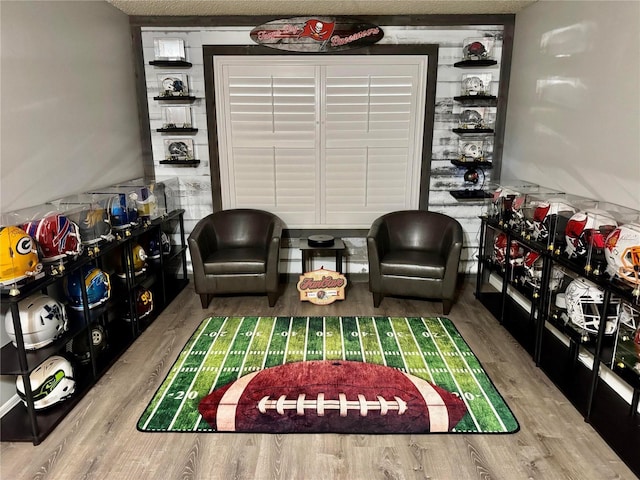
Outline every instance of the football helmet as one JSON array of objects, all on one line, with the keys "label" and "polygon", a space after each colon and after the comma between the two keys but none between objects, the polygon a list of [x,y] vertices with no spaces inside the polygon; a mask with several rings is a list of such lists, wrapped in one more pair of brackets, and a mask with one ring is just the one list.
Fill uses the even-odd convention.
[{"label": "football helmet", "polygon": [[[507,253],[507,235],[504,233],[499,233],[494,240],[494,261],[499,265],[504,267]],[[522,265],[524,260],[524,249],[521,244],[515,240],[511,240],[511,243],[509,251],[509,261],[511,265],[516,266]]]},{"label": "football helmet", "polygon": [[158,206],[156,197],[150,189],[146,187],[139,189],[139,193],[135,193],[131,194],[131,198],[136,202],[138,216],[143,219],[152,219],[158,217]]},{"label": "football helmet", "polygon": [[483,124],[483,119],[481,115],[477,110],[469,109],[465,109],[460,113],[459,120],[459,124],[467,128],[481,128]]},{"label": "football helmet", "polygon": [[470,59],[481,59],[487,57],[487,50],[485,46],[482,42],[477,41],[473,41],[463,47],[463,54],[465,58]]},{"label": "football helmet", "polygon": [[42,254],[42,261],[46,263],[55,261],[70,256],[76,256],[82,253],[82,248],[81,239],[78,226],[67,217],[57,213],[51,213],[40,219],[26,223],[23,227],[28,234],[35,239],[41,250]]},{"label": "football helmet", "polygon": [[[153,295],[150,289],[138,288],[136,292],[135,300],[136,304],[135,306],[137,318],[142,319],[146,317],[152,313],[154,307],[153,302]],[[131,310],[132,309],[128,308],[129,302],[126,302],[127,307],[125,311],[124,316],[125,321],[129,322],[131,319]]]},{"label": "football helmet", "polygon": [[461,151],[463,156],[469,158],[476,159],[481,159],[484,153],[480,144],[468,142],[463,144]]},{"label": "football helmet", "polygon": [[569,220],[565,229],[565,254],[571,259],[586,256],[590,248],[595,248],[599,250],[604,249],[606,237],[618,226],[616,221],[607,211],[592,209],[576,212]]},{"label": "football helmet", "polygon": [[485,92],[485,87],[484,83],[480,77],[476,76],[471,76],[464,79],[463,84],[464,91],[469,95],[476,95],[481,94]]},{"label": "football helmet", "polygon": [[534,240],[539,241],[545,241],[549,239],[550,232],[552,231],[565,233],[564,218],[568,218],[576,212],[574,207],[562,201],[553,199],[548,200],[537,203],[533,212],[532,229],[531,235]]},{"label": "football helmet", "polygon": [[[22,300],[18,304],[20,322],[25,350],[35,350],[47,346],[67,331],[68,321],[65,308],[61,303],[45,294],[39,293]],[[11,309],[5,313],[5,329],[14,346],[17,346],[15,326]]]},{"label": "football helmet", "polygon": [[620,315],[619,319],[621,324],[622,324],[634,331],[640,329],[640,310],[632,305],[626,302],[621,302]]},{"label": "football helmet", "polygon": [[[86,364],[90,362],[91,358],[91,347],[87,336],[87,332],[84,331],[72,339],[71,346],[71,352],[76,359],[82,364]],[[108,347],[106,330],[100,324],[95,323],[92,324],[90,329],[91,339],[94,354],[98,355],[105,351]]]},{"label": "football helmet", "polygon": [[160,236],[160,245],[155,235],[150,237],[148,243],[146,252],[148,253],[148,258],[153,259],[158,259],[161,255],[168,255],[171,250],[171,245],[169,239],[167,235],[164,231],[161,231]]},{"label": "football helmet", "polygon": [[609,274],[617,277],[633,286],[640,286],[640,224],[623,224],[612,231],[606,239],[605,244],[605,256],[607,264],[607,269]]},{"label": "football helmet", "polygon": [[[543,265],[543,259],[540,253],[530,250],[525,253],[523,260],[524,274],[524,282],[528,284],[533,288],[537,290],[541,285]],[[560,269],[553,267],[551,273],[548,287],[550,291],[557,291],[564,277],[564,273]]]},{"label": "football helmet", "polygon": [[111,234],[111,225],[110,220],[105,208],[96,205],[81,211],[77,216],[77,222],[79,227],[80,235],[83,244],[87,245],[91,245],[103,240],[109,240],[113,238]]},{"label": "football helmet", "polygon": [[[30,385],[35,409],[40,410],[54,405],[65,400],[73,394],[75,390],[74,372],[71,363],[63,357],[58,355],[53,355],[40,364],[29,376]],[[24,381],[23,376],[19,375],[16,380],[16,389],[19,396],[25,405],[27,405]]]},{"label": "football helmet", "polygon": [[[137,242],[132,246],[133,266],[134,275],[139,275],[145,271],[147,266],[146,261],[148,257],[145,250]],[[116,273],[121,278],[126,278],[126,272],[122,259],[123,256],[126,257],[126,265],[129,266],[131,260],[125,251],[120,251],[120,254],[116,258]]]},{"label": "football helmet", "polygon": [[83,268],[76,270],[64,278],[63,287],[66,295],[70,303],[70,308],[77,310],[84,310],[82,294],[82,289],[86,287],[86,291],[89,309],[95,308],[108,300],[111,294],[111,287],[109,275],[104,271],[86,264]]},{"label": "football helmet", "polygon": [[[597,334],[601,319],[603,305],[604,293],[603,289],[586,279],[580,277],[570,282],[565,291],[565,297],[567,313],[570,321],[579,328],[591,334]],[[605,316],[605,335],[613,335],[616,331],[619,317],[620,305],[620,300],[611,296],[609,304],[609,309]]]},{"label": "football helmet", "polygon": [[32,238],[26,232],[20,228],[15,226],[0,227],[0,285],[4,286],[12,284],[27,278],[33,276],[42,271],[42,264],[40,263],[39,256],[36,244]]},{"label": "football helmet", "polygon": [[138,221],[138,214],[136,209],[131,207],[129,201],[128,203],[126,194],[122,193],[118,193],[109,198],[107,205],[107,210],[109,214],[111,226],[115,230],[121,230],[136,225]]}]

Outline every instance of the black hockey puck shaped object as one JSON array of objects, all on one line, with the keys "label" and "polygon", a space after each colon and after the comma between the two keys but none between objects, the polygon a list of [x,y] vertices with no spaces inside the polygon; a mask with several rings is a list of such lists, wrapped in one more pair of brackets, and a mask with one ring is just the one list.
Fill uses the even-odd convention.
[{"label": "black hockey puck shaped object", "polygon": [[329,235],[313,235],[308,237],[308,245],[314,247],[328,247],[334,245],[334,237]]}]

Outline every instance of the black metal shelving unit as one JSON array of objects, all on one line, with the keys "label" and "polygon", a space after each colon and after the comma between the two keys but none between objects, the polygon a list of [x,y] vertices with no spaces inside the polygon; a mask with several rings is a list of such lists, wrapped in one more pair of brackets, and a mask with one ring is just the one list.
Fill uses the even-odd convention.
[{"label": "black metal shelving unit", "polygon": [[[100,244],[97,253],[93,247],[75,259],[67,261],[62,269],[49,266],[43,275],[21,285],[19,295],[11,295],[8,289],[1,290],[2,302],[8,304],[13,318],[17,347],[10,343],[0,348],[0,375],[23,376],[27,406],[21,401],[0,419],[0,441],[31,442],[36,446],[44,440],[146,328],[188,283],[186,260],[186,245],[183,216],[184,210],[178,209],[138,226],[119,231],[114,240]],[[131,294],[127,304],[123,298],[112,297],[97,308],[88,309],[87,291],[82,289],[83,311],[77,311],[67,308],[70,329],[50,345],[37,350],[27,351],[24,346],[18,303],[38,292],[56,291],[65,277],[88,265],[93,265],[106,271],[110,268],[107,260],[116,255],[129,255],[124,279],[115,279],[116,275],[109,273],[112,282],[121,282],[121,290]],[[36,410],[33,403],[33,395],[30,387],[29,376],[44,360],[55,354],[69,357],[74,369],[75,391],[71,397],[46,409]],[[133,272],[132,247],[143,235],[156,235],[160,241],[161,231],[177,235],[181,244],[175,245],[140,277]],[[138,318],[133,293],[138,286],[154,289],[154,308],[152,314],[144,318]],[[88,358],[81,362],[68,352],[70,341],[85,334],[89,348]],[[107,335],[106,347],[97,352],[91,339],[92,329],[97,324]],[[122,313],[129,308],[129,320],[125,321]]]}]

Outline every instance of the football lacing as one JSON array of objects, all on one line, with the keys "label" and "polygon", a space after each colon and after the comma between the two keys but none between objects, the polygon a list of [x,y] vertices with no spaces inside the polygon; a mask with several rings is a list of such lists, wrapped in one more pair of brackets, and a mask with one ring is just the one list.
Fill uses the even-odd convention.
[{"label": "football lacing", "polygon": [[324,416],[325,410],[338,410],[341,417],[346,417],[350,410],[358,410],[361,417],[367,416],[369,411],[379,411],[382,416],[386,415],[390,411],[397,411],[398,416],[404,414],[407,410],[407,403],[395,395],[393,400],[387,400],[380,396],[376,396],[376,400],[367,400],[363,395],[359,394],[357,400],[347,400],[346,394],[342,393],[338,393],[338,399],[325,399],[324,393],[319,393],[315,399],[306,399],[306,394],[302,393],[295,399],[287,399],[286,395],[282,395],[277,399],[271,399],[268,395],[262,398],[258,404],[258,410],[263,414],[270,410],[275,410],[279,415],[284,415],[286,410],[296,410],[297,416],[304,416],[306,410],[314,410],[318,416]]}]

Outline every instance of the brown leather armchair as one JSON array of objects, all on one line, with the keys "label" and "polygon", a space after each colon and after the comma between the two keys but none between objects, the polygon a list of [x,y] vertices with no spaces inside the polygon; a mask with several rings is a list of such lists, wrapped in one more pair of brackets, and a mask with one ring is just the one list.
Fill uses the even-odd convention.
[{"label": "brown leather armchair", "polygon": [[407,210],[387,213],[374,221],[367,236],[367,242],[369,269],[369,288],[373,295],[374,307],[378,307],[385,295],[441,299],[443,303],[443,313],[448,315],[453,304],[457,281],[459,263],[463,240],[462,227],[458,221],[446,215],[434,212],[415,210]]},{"label": "brown leather armchair", "polygon": [[279,252],[283,225],[281,220],[275,215],[265,211],[252,209],[232,209],[216,212],[205,217],[198,222],[188,238],[194,276],[195,292],[200,295],[202,308],[206,308],[215,294],[253,293],[266,293],[271,307],[275,305],[278,297],[279,279]]}]

